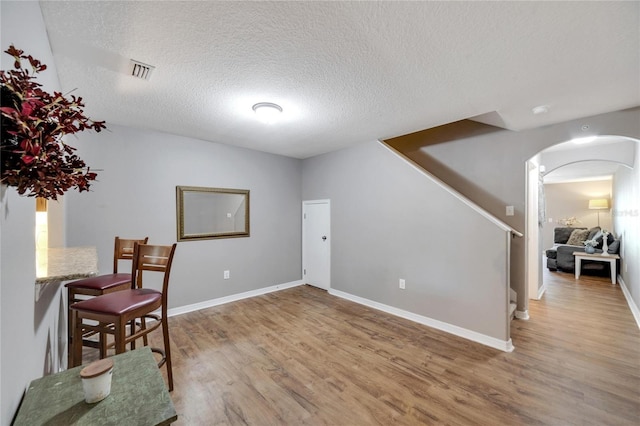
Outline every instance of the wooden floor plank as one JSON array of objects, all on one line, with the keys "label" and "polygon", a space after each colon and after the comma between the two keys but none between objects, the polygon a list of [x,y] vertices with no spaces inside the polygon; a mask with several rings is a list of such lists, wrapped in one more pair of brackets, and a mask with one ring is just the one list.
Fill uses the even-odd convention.
[{"label": "wooden floor plank", "polygon": [[[514,320],[511,327],[515,351],[507,354],[331,295],[314,287],[302,286],[170,318],[175,388],[171,395],[179,415],[177,425],[387,425],[444,424],[467,425],[635,425],[640,424],[640,334],[619,286],[614,286],[605,278],[583,276],[576,281],[572,274],[545,273],[547,291],[541,301],[530,301],[530,321]],[[160,345],[157,333],[151,340]]]}]

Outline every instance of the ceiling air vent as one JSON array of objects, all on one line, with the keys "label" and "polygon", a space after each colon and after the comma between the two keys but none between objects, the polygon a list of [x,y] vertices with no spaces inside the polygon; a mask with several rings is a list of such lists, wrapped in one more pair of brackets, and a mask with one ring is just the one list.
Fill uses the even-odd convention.
[{"label": "ceiling air vent", "polygon": [[142,79],[147,81],[150,79],[152,71],[156,68],[155,67],[132,59],[130,62],[131,68],[131,74],[133,77]]}]

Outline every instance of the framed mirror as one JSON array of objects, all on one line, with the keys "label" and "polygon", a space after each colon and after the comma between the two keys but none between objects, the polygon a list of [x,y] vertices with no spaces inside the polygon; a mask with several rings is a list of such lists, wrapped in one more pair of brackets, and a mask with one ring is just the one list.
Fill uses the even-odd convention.
[{"label": "framed mirror", "polygon": [[244,237],[250,237],[250,229],[249,190],[184,186],[176,186],[177,210],[177,241],[184,241],[210,239]]}]

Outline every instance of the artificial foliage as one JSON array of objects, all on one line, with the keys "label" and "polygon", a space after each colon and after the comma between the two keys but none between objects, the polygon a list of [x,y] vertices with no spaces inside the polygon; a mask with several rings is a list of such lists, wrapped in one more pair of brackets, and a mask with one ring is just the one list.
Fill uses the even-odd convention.
[{"label": "artificial foliage", "polygon": [[94,121],[85,116],[83,112],[84,104],[81,97],[67,96],[55,91],[51,94],[41,89],[42,85],[36,82],[37,74],[47,69],[45,64],[11,45],[5,52],[14,58],[14,69],[8,71],[0,70],[1,98],[1,142],[0,151],[1,173],[0,181],[9,186],[16,187],[18,193],[22,195],[41,197],[47,199],[55,199],[69,189],[76,188],[80,192],[89,190],[90,184],[97,176],[74,151],[77,150],[63,140],[63,136],[87,130],[101,131],[106,128],[104,121]]}]

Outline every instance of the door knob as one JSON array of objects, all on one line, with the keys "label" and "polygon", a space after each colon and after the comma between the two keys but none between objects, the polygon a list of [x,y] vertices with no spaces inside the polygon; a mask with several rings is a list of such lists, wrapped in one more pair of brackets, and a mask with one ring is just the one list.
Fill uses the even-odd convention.
[{"label": "door knob", "polygon": [[326,241],[327,237],[326,236],[322,236],[322,240],[325,241]]}]

